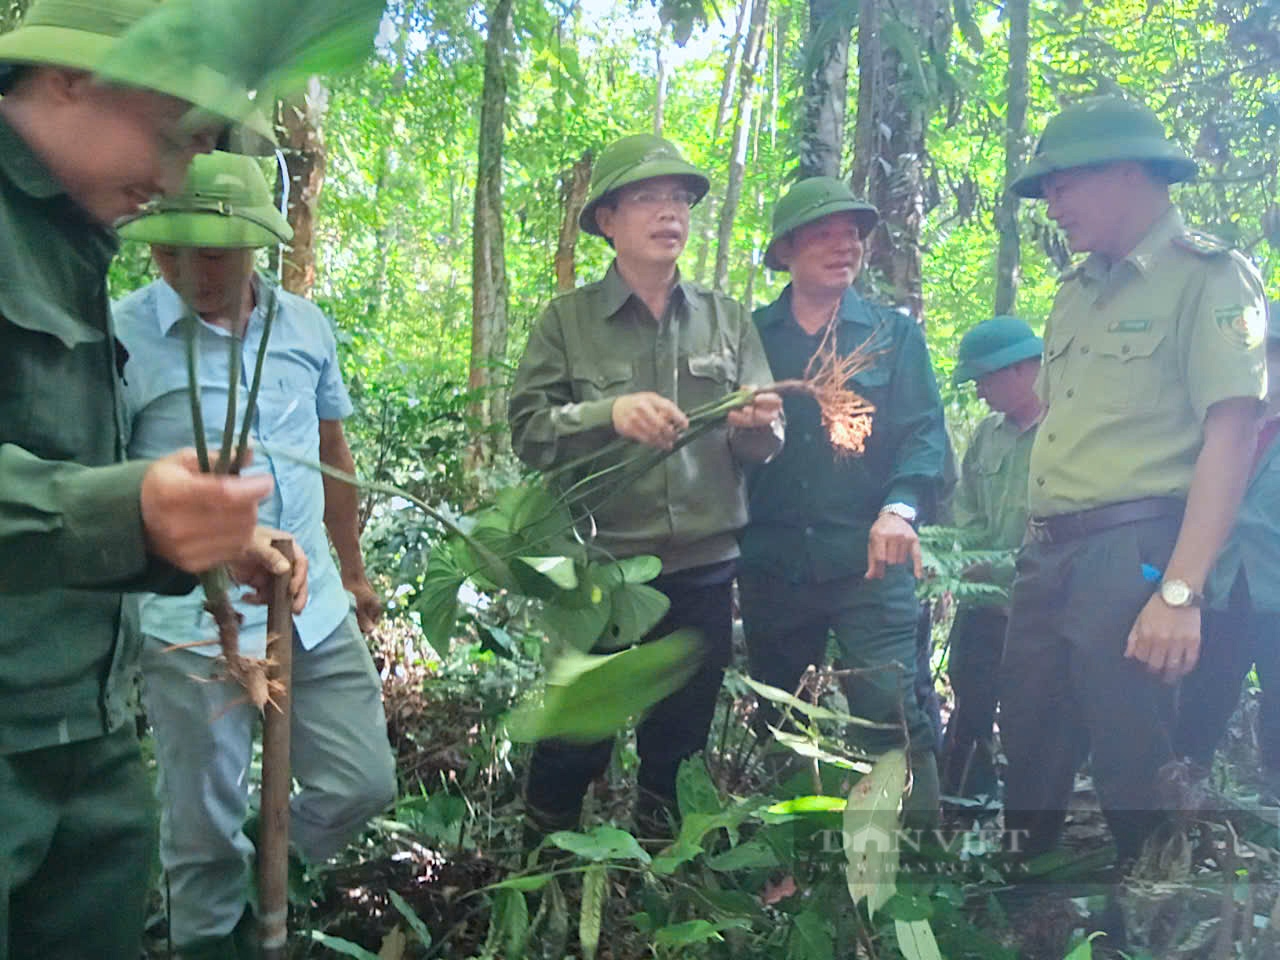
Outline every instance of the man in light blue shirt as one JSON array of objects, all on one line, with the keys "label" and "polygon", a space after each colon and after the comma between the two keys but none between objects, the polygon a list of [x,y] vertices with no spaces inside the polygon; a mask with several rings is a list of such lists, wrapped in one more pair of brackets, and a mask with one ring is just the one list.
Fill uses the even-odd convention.
[{"label": "man in light blue shirt", "polygon": [[[226,416],[232,349],[240,352],[240,419],[269,317],[271,321],[261,385],[250,433],[257,448],[250,471],[271,473],[274,493],[260,507],[260,522],[288,531],[312,559],[308,579],[310,600],[294,620],[292,773],[302,789],[292,799],[292,836],[304,857],[322,861],[337,852],[367,819],[395,799],[394,763],[386,737],[379,679],[359,628],[371,629],[382,608],[366,577],[358,543],[355,490],[274,452],[354,470],[340,421],[352,410],[337,364],[335,339],[326,318],[308,301],[281,290],[253,269],[255,248],[287,240],[292,230],[272,204],[265,178],[253,158],[215,153],[195,161],[181,196],[155,203],[120,230],[125,239],[148,241],[163,278],[124,298],[114,307],[118,335],[127,352],[124,393],[131,458],[159,457],[192,441],[184,329],[194,323],[203,416],[211,451],[219,448]],[[184,958],[243,955],[242,936],[251,925],[245,907],[251,842],[244,833],[255,710],[237,684],[217,679],[217,631],[200,590],[183,597],[147,596],[143,601],[145,704],[156,735],[162,806],[161,855],[170,888],[170,938]],[[242,619],[240,653],[252,657],[265,656],[266,613],[236,601]],[[339,562],[331,558],[326,528]]]}]

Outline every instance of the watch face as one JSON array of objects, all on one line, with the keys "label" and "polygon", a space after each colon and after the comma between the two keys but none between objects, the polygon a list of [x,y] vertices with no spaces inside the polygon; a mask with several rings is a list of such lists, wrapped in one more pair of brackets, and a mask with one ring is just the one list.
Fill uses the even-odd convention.
[{"label": "watch face", "polygon": [[1188,605],[1191,598],[1191,591],[1189,585],[1179,579],[1162,582],[1160,591],[1163,600],[1170,606],[1179,607]]}]

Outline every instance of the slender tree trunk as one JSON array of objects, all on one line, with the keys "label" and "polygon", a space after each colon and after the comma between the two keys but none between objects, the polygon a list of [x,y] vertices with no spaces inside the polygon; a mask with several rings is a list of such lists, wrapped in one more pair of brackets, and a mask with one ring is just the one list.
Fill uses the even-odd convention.
[{"label": "slender tree trunk", "polygon": [[727,286],[729,258],[732,245],[732,230],[744,178],[747,152],[752,126],[752,107],[754,95],[754,74],[763,42],[764,30],[768,9],[768,0],[755,0],[741,65],[739,98],[735,118],[734,134],[729,173],[724,202],[720,210],[717,252],[714,279],[714,288],[723,292]]},{"label": "slender tree trunk", "polygon": [[848,63],[850,36],[848,32],[832,29],[832,24],[841,20],[842,0],[810,0],[809,53],[807,60],[813,67],[805,78],[804,123],[799,148],[799,174],[801,178],[818,175],[839,176],[843,146],[845,107],[848,93]]},{"label": "slender tree trunk", "polygon": [[877,117],[878,84],[881,72],[880,65],[881,55],[879,25],[880,15],[880,0],[862,0],[859,11],[857,55],[859,85],[854,137],[851,188],[855,195],[865,198],[868,194],[868,183],[871,167],[875,161],[877,132],[874,127]]},{"label": "slender tree trunk", "polygon": [[564,214],[560,228],[555,259],[555,271],[558,292],[568,292],[576,286],[575,251],[579,230],[578,219],[584,205],[588,190],[592,165],[592,155],[587,151],[564,175],[562,181],[562,194],[564,201]]},{"label": "slender tree trunk", "polygon": [[[500,374],[494,375],[505,361],[508,321],[502,197],[502,160],[507,89],[506,60],[513,32],[512,18],[513,0],[493,0],[489,9],[479,136],[472,247],[472,338],[469,386],[477,394],[472,413],[483,427],[502,421],[506,413]],[[487,433],[481,434],[472,450],[472,463],[486,461],[492,452]]]},{"label": "slender tree trunk", "polygon": [[1024,161],[1026,145],[1026,118],[1028,91],[1029,0],[1009,0],[1006,6],[1009,23],[1007,90],[1007,109],[1005,139],[1005,188],[995,213],[995,221],[999,237],[996,272],[995,315],[1013,313],[1020,276],[1020,237],[1017,217],[1019,198],[1008,187],[1019,173]]},{"label": "slender tree trunk", "polygon": [[281,281],[283,288],[304,297],[310,297],[316,279],[314,237],[317,207],[326,171],[326,151],[322,130],[322,122],[328,107],[328,92],[318,78],[312,77],[304,94],[280,104],[278,113],[282,144],[289,178],[289,199],[287,216],[294,233],[290,249],[284,257]]},{"label": "slender tree trunk", "polygon": [[668,85],[667,66],[663,45],[662,34],[660,31],[655,39],[655,56],[656,78],[655,103],[653,133],[657,136],[661,137],[663,133],[664,121],[664,111]]}]

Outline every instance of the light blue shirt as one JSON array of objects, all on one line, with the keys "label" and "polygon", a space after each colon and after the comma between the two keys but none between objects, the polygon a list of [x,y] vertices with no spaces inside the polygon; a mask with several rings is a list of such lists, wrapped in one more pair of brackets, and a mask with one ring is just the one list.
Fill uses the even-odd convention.
[{"label": "light blue shirt", "polygon": [[[259,523],[289,532],[307,554],[309,601],[294,623],[302,645],[308,650],[326,638],[343,621],[351,606],[330,551],[323,520],[324,500],[322,474],[292,461],[268,456],[262,445],[312,461],[319,461],[319,421],[344,419],[353,410],[336,359],[336,341],[328,321],[314,305],[255,275],[254,286],[257,303],[249,320],[241,350],[241,374],[237,400],[237,438],[261,340],[266,312],[273,300],[279,301],[269,340],[251,438],[255,446],[253,462],[245,473],[271,473],[275,482],[273,493],[259,507]],[[193,434],[182,326],[183,304],[175,291],[160,279],[114,304],[116,333],[129,355],[124,369],[126,422],[132,425],[127,454],[132,458],[156,458],[193,444]],[[230,333],[200,320],[196,337],[203,417],[211,456],[220,448],[226,413],[229,375]],[[145,595],[141,603],[143,632],[172,644],[217,638],[215,624],[203,607],[202,589],[182,597]],[[266,607],[237,601],[236,608],[242,615],[241,653],[262,657],[265,648]],[[221,652],[215,643],[195,649],[213,656]]]}]

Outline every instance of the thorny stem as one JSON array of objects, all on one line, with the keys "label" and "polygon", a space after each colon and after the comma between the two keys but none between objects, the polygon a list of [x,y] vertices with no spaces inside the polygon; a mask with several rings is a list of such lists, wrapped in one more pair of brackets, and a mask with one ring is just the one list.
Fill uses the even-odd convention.
[{"label": "thorny stem", "polygon": [[266,349],[278,307],[279,299],[274,291],[268,291],[264,294],[269,298],[269,302],[263,324],[263,329],[255,362],[254,374],[247,400],[234,462],[231,472],[238,474],[242,468],[248,453],[249,437],[253,420],[256,415],[256,407],[266,355]]},{"label": "thorny stem", "polygon": [[231,472],[233,465],[231,460],[232,446],[235,434],[236,412],[238,396],[238,388],[241,375],[243,339],[233,331],[228,338],[228,364],[229,368],[227,401],[222,440],[219,458],[214,471],[221,474]]}]

